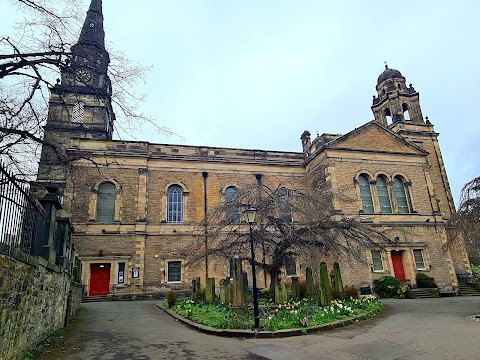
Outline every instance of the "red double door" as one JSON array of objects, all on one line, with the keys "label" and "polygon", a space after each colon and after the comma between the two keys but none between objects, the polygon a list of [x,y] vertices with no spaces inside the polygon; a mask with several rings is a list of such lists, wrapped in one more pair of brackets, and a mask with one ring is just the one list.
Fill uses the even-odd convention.
[{"label": "red double door", "polygon": [[101,296],[109,294],[110,282],[110,264],[91,264],[91,273],[89,291],[89,296]]},{"label": "red double door", "polygon": [[404,270],[402,258],[402,251],[391,251],[391,257],[393,265],[394,275],[396,279],[403,281],[401,282],[406,282],[405,272]]}]

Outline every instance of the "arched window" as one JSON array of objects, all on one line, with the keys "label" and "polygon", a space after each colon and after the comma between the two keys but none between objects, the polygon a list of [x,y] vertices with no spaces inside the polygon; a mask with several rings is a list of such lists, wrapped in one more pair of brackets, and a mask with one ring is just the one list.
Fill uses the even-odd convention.
[{"label": "arched window", "polygon": [[71,121],[74,123],[83,123],[84,119],[84,105],[82,102],[78,102],[74,104],[72,112],[72,117]]},{"label": "arched window", "polygon": [[385,111],[385,115],[387,119],[387,124],[391,124],[393,120],[392,115],[389,108],[386,108]]},{"label": "arched window", "polygon": [[177,185],[173,185],[168,188],[167,194],[167,223],[183,223],[184,215],[184,205],[183,192],[183,188]]},{"label": "arched window", "polygon": [[370,183],[368,179],[365,175],[360,175],[358,179],[358,182],[360,191],[360,195],[362,204],[362,208],[363,212],[368,214],[372,214],[374,213],[374,209],[371,191]]},{"label": "arched window", "polygon": [[393,188],[396,201],[398,209],[398,212],[402,214],[409,213],[410,213],[410,208],[406,192],[404,183],[400,177],[396,176],[394,179]]},{"label": "arched window", "polygon": [[113,222],[115,217],[116,186],[110,182],[105,182],[100,185],[98,189],[97,197],[96,220],[98,222]]},{"label": "arched window", "polygon": [[283,187],[277,190],[278,201],[279,216],[279,218],[288,223],[292,223],[293,219],[292,220],[291,199],[291,192],[287,189]]},{"label": "arched window", "polygon": [[404,115],[404,119],[407,120],[411,120],[409,113],[408,107],[406,103],[403,103],[402,106],[402,110]]},{"label": "arched window", "polygon": [[224,193],[225,207],[225,219],[227,223],[231,223],[238,224],[240,221],[240,210],[239,206],[238,195],[237,197],[238,192],[236,188],[232,186],[226,188]]},{"label": "arched window", "polygon": [[386,181],[382,176],[378,176],[376,180],[376,186],[378,198],[380,206],[380,212],[383,213],[392,213],[392,209],[391,204],[388,188]]}]

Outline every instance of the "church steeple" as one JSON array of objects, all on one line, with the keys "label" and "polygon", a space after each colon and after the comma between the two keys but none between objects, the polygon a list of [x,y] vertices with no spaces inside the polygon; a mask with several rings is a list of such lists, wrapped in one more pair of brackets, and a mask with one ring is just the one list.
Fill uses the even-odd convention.
[{"label": "church steeple", "polygon": [[103,25],[102,2],[101,0],[92,0],[79,38],[79,43],[88,43],[95,44],[104,49],[105,47],[105,35]]},{"label": "church steeple", "polygon": [[43,146],[39,167],[38,179],[64,179],[63,168],[67,150],[71,145],[71,138],[83,138],[103,140],[112,140],[113,126],[115,118],[112,107],[111,91],[111,82],[108,75],[109,55],[105,48],[105,35],[103,25],[102,0],[91,0],[89,8],[77,43],[72,46],[70,60],[67,66],[61,69],[61,81],[50,89],[49,113],[45,127],[44,140],[46,144],[52,144],[56,150],[49,146]]},{"label": "church steeple", "polygon": [[87,87],[93,90],[111,95],[111,83],[107,71],[110,60],[109,55],[105,48],[105,34],[103,25],[102,0],[92,0],[77,43],[71,47],[71,62],[68,67],[62,71],[62,78],[61,85],[68,86]]},{"label": "church steeple", "polygon": [[406,86],[406,80],[398,70],[389,68],[386,64],[385,69],[378,78],[376,88],[378,97],[373,97],[372,109],[376,120],[385,125],[390,125],[391,123],[404,122],[418,124],[424,124],[423,118],[419,102],[419,93],[414,89],[412,85]]}]

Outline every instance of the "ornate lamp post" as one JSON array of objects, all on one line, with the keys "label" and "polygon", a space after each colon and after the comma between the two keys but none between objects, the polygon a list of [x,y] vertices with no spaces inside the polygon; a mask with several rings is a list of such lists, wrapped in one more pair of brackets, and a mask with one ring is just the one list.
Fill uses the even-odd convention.
[{"label": "ornate lamp post", "polygon": [[258,330],[260,326],[259,323],[259,319],[258,296],[258,292],[256,280],[255,257],[253,235],[253,231],[252,227],[255,221],[256,213],[257,210],[251,206],[252,205],[247,203],[245,213],[246,217],[246,221],[247,221],[249,225],[250,235],[251,257],[252,261],[252,269],[253,291],[254,318],[254,330]]}]

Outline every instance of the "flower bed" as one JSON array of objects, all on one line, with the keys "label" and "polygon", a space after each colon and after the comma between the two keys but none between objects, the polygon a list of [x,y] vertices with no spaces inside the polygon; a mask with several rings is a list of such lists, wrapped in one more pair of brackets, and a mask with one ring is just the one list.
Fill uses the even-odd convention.
[{"label": "flower bed", "polygon": [[[262,302],[260,308],[260,325],[267,331],[273,331],[285,329],[308,328],[367,313],[375,315],[382,311],[383,306],[374,296],[368,296],[361,299],[333,300],[329,306],[320,306],[316,301],[305,299],[277,305],[271,303],[267,301]],[[181,299],[170,309],[176,313],[198,323],[220,329],[252,329],[254,325],[253,318],[253,310],[251,306],[239,308],[233,308],[227,305],[202,301],[196,301],[189,299]]]}]

